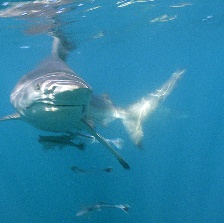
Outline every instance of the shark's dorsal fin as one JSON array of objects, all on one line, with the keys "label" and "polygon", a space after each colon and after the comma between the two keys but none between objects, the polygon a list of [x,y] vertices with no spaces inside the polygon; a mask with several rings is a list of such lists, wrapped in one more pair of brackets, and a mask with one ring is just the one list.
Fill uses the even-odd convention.
[{"label": "shark's dorsal fin", "polygon": [[66,61],[67,56],[69,52],[73,50],[75,48],[74,44],[67,40],[66,36],[61,32],[54,32],[53,35],[52,55],[53,56],[59,58],[64,61]]},{"label": "shark's dorsal fin", "polygon": [[19,113],[15,113],[13,114],[12,114],[5,116],[1,118],[0,117],[0,121],[3,121],[15,119],[20,119],[21,118]]},{"label": "shark's dorsal fin", "polygon": [[130,169],[130,167],[126,161],[108,144],[103,137],[96,132],[85,120],[82,120],[83,126],[83,128],[96,138],[99,142],[107,148],[116,158],[121,165],[126,169]]}]

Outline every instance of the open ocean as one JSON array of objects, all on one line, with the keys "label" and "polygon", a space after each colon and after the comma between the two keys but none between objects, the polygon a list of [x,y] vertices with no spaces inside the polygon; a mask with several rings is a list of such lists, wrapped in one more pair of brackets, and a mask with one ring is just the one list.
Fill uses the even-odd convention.
[{"label": "open ocean", "polygon": [[[0,223],[133,223],[224,223],[224,217],[224,54],[224,2],[220,0],[213,1],[143,0],[78,0],[55,8],[49,3],[54,10],[56,19],[55,26],[59,26],[75,48],[68,54],[67,65],[91,85],[95,94],[107,94],[114,104],[121,107],[126,107],[162,86],[177,69],[187,69],[171,93],[148,118],[144,123],[144,136],[142,149],[137,148],[131,141],[120,120],[113,122],[107,128],[97,127],[97,132],[109,139],[120,138],[124,140],[123,148],[119,152],[130,165],[130,170],[123,169],[110,153],[99,143],[87,142],[85,151],[80,151],[73,147],[51,150],[44,150],[42,145],[37,141],[38,136],[46,133],[24,122],[12,120],[0,123]],[[5,10],[19,3],[19,1],[0,2],[0,68],[1,72],[0,89],[0,115],[4,116],[16,112],[10,103],[10,93],[20,78],[34,68],[51,53],[52,39],[44,25],[41,12],[32,17],[21,5],[18,16],[3,14]],[[128,214],[118,208],[103,208],[79,217],[75,215],[83,208],[104,202],[113,205],[129,204]],[[72,166],[76,166],[89,172],[72,171]],[[103,169],[113,167],[112,172],[103,171]]]}]

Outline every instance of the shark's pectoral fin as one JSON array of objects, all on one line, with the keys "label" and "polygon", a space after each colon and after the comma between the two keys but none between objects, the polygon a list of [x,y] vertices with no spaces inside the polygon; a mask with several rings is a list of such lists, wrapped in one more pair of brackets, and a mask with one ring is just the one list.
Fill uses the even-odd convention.
[{"label": "shark's pectoral fin", "polygon": [[83,126],[83,128],[96,138],[99,142],[105,146],[116,158],[121,165],[126,169],[130,169],[130,167],[126,161],[109,145],[102,136],[97,133],[85,120],[82,120]]},{"label": "shark's pectoral fin", "polygon": [[13,113],[15,114],[8,115],[1,118],[0,117],[0,121],[3,121],[15,119],[20,119],[21,118],[19,113]]}]

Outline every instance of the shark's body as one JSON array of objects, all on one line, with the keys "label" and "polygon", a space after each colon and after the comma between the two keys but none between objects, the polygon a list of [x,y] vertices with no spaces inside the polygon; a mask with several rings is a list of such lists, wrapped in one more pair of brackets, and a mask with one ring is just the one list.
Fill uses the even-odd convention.
[{"label": "shark's body", "polygon": [[51,132],[73,134],[82,131],[86,131],[96,138],[102,144],[113,154],[124,168],[129,169],[129,166],[104,138],[97,133],[93,128],[98,124],[105,125],[118,118],[121,119],[132,140],[136,145],[140,145],[143,136],[142,123],[149,114],[156,109],[161,99],[164,99],[172,90],[176,82],[184,71],[175,72],[167,82],[163,85],[161,89],[151,94],[125,109],[115,107],[108,98],[94,95],[91,86],[82,79],[66,65],[64,61],[58,57],[59,45],[60,41],[54,37],[53,51],[52,55],[41,63],[38,68],[32,71],[23,77],[21,79],[15,87],[10,96],[10,100],[17,113],[3,117],[1,120],[20,119],[39,129]]}]

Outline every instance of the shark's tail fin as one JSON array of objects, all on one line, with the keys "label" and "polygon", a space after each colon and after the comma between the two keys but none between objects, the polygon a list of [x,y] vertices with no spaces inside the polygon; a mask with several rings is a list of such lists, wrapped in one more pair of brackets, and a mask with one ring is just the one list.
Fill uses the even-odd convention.
[{"label": "shark's tail fin", "polygon": [[125,128],[129,134],[133,142],[139,147],[141,147],[141,143],[143,136],[143,128],[142,126],[147,117],[158,107],[160,101],[163,100],[170,94],[174,87],[176,83],[180,78],[185,71],[186,70],[179,70],[175,72],[174,72],[168,80],[160,89],[155,91],[155,92],[148,95],[137,102],[129,106],[126,110],[122,110],[120,113],[121,119]]}]

